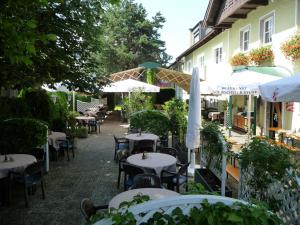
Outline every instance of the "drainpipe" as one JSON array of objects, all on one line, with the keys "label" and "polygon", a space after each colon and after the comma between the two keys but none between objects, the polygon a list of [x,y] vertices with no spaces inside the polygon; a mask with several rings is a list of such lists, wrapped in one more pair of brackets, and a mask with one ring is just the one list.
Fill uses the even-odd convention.
[{"label": "drainpipe", "polygon": [[228,110],[229,114],[227,120],[228,118],[228,123],[229,135],[227,136],[231,137],[232,123],[232,96],[229,97]]}]

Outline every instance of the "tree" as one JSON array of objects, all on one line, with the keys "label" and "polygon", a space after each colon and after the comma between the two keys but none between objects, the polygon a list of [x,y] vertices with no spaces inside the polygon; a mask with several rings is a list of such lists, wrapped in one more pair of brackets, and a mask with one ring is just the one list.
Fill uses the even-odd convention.
[{"label": "tree", "polygon": [[150,20],[146,18],[147,13],[141,4],[136,4],[131,0],[123,0],[118,4],[109,6],[106,10],[101,21],[101,35],[99,35],[99,42],[101,46],[98,53],[95,58],[104,70],[103,72],[108,74],[119,71],[133,68],[146,61],[155,61],[163,65],[164,65],[172,58],[165,53],[165,42],[160,39],[159,29],[161,29],[165,20],[161,13],[158,13]]},{"label": "tree", "polygon": [[82,90],[95,90],[97,78],[105,73],[96,76],[97,66],[91,56],[95,50],[96,43],[96,38],[99,34],[100,22],[104,7],[108,7],[108,3],[118,2],[118,0],[50,0],[3,0],[0,4],[0,85],[7,88],[18,88],[39,86],[44,83],[52,84],[56,82],[64,81],[69,87],[76,87]]}]

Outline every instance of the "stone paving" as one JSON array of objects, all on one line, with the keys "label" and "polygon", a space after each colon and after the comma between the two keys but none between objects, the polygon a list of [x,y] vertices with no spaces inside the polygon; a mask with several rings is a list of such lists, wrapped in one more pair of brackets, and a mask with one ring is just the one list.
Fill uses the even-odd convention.
[{"label": "stone paving", "polygon": [[[101,126],[101,134],[90,134],[87,139],[77,139],[77,147],[75,150],[75,158],[68,161],[62,157],[56,162],[50,162],[50,171],[45,177],[45,183],[46,199],[42,201],[41,190],[40,186],[37,187],[37,191],[34,196],[29,196],[29,207],[25,209],[22,187],[16,187],[13,189],[11,202],[10,206],[0,207],[0,225],[77,225],[84,224],[84,219],[80,211],[80,202],[82,198],[89,197],[97,204],[108,204],[111,198],[123,190],[122,188],[118,190],[116,186],[118,170],[118,165],[113,161],[114,147],[113,134],[120,135],[127,131],[120,126],[120,121],[115,114],[111,114]],[[230,185],[233,182],[229,180]]]},{"label": "stone paving", "polygon": [[116,186],[118,170],[118,165],[113,161],[114,145],[113,134],[121,135],[125,130],[119,126],[120,124],[114,115],[110,115],[102,125],[100,134],[92,134],[86,139],[78,139],[75,151],[75,158],[68,161],[62,157],[56,162],[50,162],[50,171],[45,177],[45,183],[46,199],[42,201],[41,190],[40,186],[37,187],[37,191],[34,196],[29,196],[29,207],[25,208],[23,193],[21,187],[17,187],[13,189],[12,198],[10,206],[0,207],[0,225],[76,225],[84,223],[84,219],[81,214],[80,209],[80,202],[82,198],[87,197],[91,198],[96,204],[108,204],[111,198],[123,189],[118,190]]}]

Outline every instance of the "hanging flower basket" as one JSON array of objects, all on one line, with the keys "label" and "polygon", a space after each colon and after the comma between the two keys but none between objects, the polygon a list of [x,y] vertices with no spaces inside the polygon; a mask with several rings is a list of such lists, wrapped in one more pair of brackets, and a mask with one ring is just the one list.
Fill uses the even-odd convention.
[{"label": "hanging flower basket", "polygon": [[245,66],[249,65],[249,56],[245,55],[247,54],[241,53],[239,53],[231,57],[230,62],[231,66]]},{"label": "hanging flower basket", "polygon": [[288,39],[288,40],[281,45],[281,49],[286,58],[293,61],[300,59],[300,33],[298,33],[296,34]]},{"label": "hanging flower basket", "polygon": [[249,53],[249,57],[252,64],[260,66],[264,65],[268,65],[269,66],[273,64],[274,58],[274,54],[271,48],[271,46],[265,46],[258,48],[254,49]]}]

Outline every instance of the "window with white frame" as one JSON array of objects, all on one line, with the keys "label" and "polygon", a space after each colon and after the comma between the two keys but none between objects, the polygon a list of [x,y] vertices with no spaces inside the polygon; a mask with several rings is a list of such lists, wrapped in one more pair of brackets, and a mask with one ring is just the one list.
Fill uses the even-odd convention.
[{"label": "window with white frame", "polygon": [[199,55],[198,58],[198,64],[199,68],[205,67],[204,66],[204,55]]},{"label": "window with white frame", "polygon": [[261,40],[263,44],[267,44],[272,42],[272,37],[274,30],[274,12],[273,12],[263,17],[260,21],[260,34]]},{"label": "window with white frame", "polygon": [[192,71],[192,64],[191,60],[189,60],[186,65],[186,71],[187,73],[191,73]]},{"label": "window with white frame", "polygon": [[218,64],[222,62],[222,47],[216,47],[214,50],[215,63]]},{"label": "window with white frame", "polygon": [[240,32],[240,47],[241,51],[247,51],[249,50],[250,34],[250,26],[248,26],[246,27],[241,29]]}]

